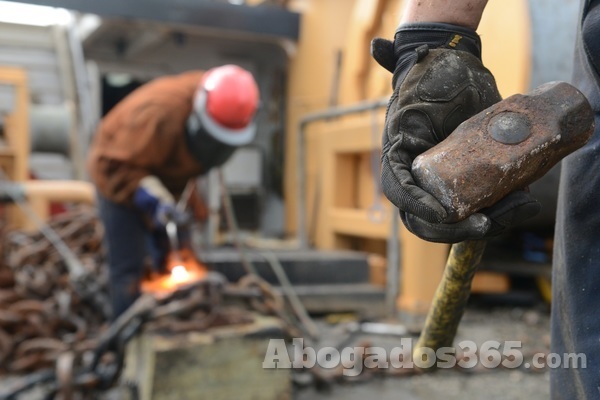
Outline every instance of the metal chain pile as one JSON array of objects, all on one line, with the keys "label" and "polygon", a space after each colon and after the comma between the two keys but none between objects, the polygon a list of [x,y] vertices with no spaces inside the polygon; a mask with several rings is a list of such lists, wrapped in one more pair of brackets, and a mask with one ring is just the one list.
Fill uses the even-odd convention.
[{"label": "metal chain pile", "polygon": [[[7,390],[0,393],[0,400],[14,399],[17,395],[27,392],[35,386],[44,384],[48,399],[59,395],[63,398],[75,392],[93,399],[98,393],[113,387],[117,384],[124,364],[126,345],[135,336],[143,330],[176,333],[191,331],[202,331],[215,326],[249,323],[254,320],[239,304],[249,304],[263,296],[260,291],[226,283],[225,279],[219,274],[209,273],[206,279],[182,287],[164,297],[160,297],[150,294],[144,294],[100,335],[92,348],[83,351],[73,348],[58,353],[55,362],[55,368],[42,371],[26,376]],[[284,324],[281,331],[285,331]]]},{"label": "metal chain pile", "polygon": [[[107,271],[102,243],[103,228],[94,208],[84,207],[71,210],[52,219],[48,224],[75,254],[85,269],[83,282],[94,280],[87,293],[74,285],[64,260],[49,241],[42,234],[17,231],[5,233],[1,242],[0,285],[0,374],[17,374],[22,377],[11,387],[0,391],[0,399],[12,399],[40,384],[44,384],[50,399],[59,394],[68,399],[72,393],[96,393],[113,387],[117,382],[123,367],[126,343],[142,330],[153,332],[175,334],[193,331],[202,331],[215,326],[243,324],[253,322],[248,309],[278,316],[285,316],[281,300],[266,283],[256,276],[243,278],[238,284],[230,284],[220,275],[210,272],[205,280],[190,284],[162,297],[149,294],[144,295],[112,324],[108,323],[107,316],[98,310],[109,304],[99,304],[98,299],[107,299]],[[282,330],[293,329],[287,321],[282,321]]]},{"label": "metal chain pile", "polygon": [[[65,264],[50,242],[39,233],[28,233],[21,231],[12,231],[3,235],[2,250],[2,262],[0,266],[0,371],[7,373],[22,373],[52,366],[59,354],[69,349],[81,352],[93,347],[94,343],[89,338],[96,336],[107,319],[95,305],[73,290]],[[103,232],[101,224],[92,209],[83,206],[64,213],[52,220],[50,225],[80,258],[89,276],[93,276],[99,286],[106,292],[107,273],[103,266],[104,256],[101,245]]]},{"label": "metal chain pile", "polygon": [[[255,310],[264,315],[275,315],[281,323],[281,332],[288,338],[303,337],[310,344],[311,330],[301,318],[290,311],[283,298],[266,282],[251,272],[234,285],[218,274],[210,272],[205,280],[192,283],[162,297],[149,294],[144,295],[113,323],[109,324],[106,316],[101,311],[103,298],[107,299],[107,271],[102,243],[103,230],[94,208],[83,207],[73,209],[50,220],[50,226],[80,260],[85,270],[84,282],[93,279],[94,285],[89,287],[94,293],[84,293],[73,285],[67,266],[52,244],[42,234],[17,231],[3,233],[0,248],[0,374],[17,374],[22,377],[9,387],[0,388],[0,400],[11,400],[37,386],[43,385],[49,399],[58,396],[66,399],[77,393],[80,398],[97,398],[98,393],[117,385],[125,360],[125,348],[130,339],[142,331],[169,334],[204,331],[212,327],[250,323],[253,319],[248,310]],[[307,372],[313,379],[296,381],[299,386],[311,385],[328,386],[336,382],[357,381],[386,376],[410,376],[422,373],[419,369],[365,368],[358,377],[346,376],[341,368],[326,370],[316,366]],[[487,373],[486,368],[465,369],[454,367],[457,371],[467,373]],[[364,363],[364,354],[356,353],[353,359],[358,365]],[[357,347],[371,347],[371,343],[363,341]]]}]

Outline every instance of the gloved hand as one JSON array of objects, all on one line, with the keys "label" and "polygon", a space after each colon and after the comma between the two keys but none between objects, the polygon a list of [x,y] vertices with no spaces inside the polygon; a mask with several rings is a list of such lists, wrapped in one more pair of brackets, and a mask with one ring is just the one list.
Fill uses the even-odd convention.
[{"label": "gloved hand", "polygon": [[187,215],[177,212],[174,199],[170,192],[164,186],[156,176],[147,176],[141,180],[139,185],[134,194],[133,203],[136,207],[150,219],[151,224],[154,229],[161,229],[166,225],[168,221],[172,220],[179,224],[183,224],[188,220]]},{"label": "gloved hand", "polygon": [[473,30],[453,25],[437,23],[402,24],[397,30],[394,42],[379,38],[373,39],[371,47],[372,56],[378,63],[393,74],[392,84],[394,91],[388,105],[382,144],[382,186],[385,196],[400,209],[401,218],[408,230],[425,240],[452,243],[470,239],[479,239],[499,234],[516,222],[539,213],[539,204],[524,190],[508,196],[495,206],[472,215],[457,223],[444,223],[447,216],[445,209],[434,197],[417,186],[411,174],[412,162],[417,156],[445,139],[460,123],[501,100],[494,78],[481,62],[481,45],[479,37]]},{"label": "gloved hand", "polygon": [[165,226],[169,221],[173,221],[178,225],[183,225],[187,223],[189,218],[187,214],[179,212],[176,208],[174,204],[170,203],[159,203],[154,214],[154,219],[159,226]]}]

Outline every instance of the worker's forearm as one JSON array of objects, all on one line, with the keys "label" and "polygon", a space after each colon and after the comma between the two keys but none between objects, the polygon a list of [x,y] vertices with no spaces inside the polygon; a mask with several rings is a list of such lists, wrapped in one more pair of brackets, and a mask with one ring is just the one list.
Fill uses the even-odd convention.
[{"label": "worker's forearm", "polygon": [[437,22],[453,24],[462,26],[476,30],[488,0],[408,0],[402,15],[400,23],[431,22]]}]

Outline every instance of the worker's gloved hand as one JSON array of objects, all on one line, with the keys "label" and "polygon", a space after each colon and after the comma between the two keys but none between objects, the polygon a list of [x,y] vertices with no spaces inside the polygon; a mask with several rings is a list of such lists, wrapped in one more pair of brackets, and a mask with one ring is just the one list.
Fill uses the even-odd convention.
[{"label": "worker's gloved hand", "polygon": [[401,213],[402,219],[407,229],[417,236],[428,241],[446,243],[455,243],[466,240],[481,239],[497,236],[518,223],[534,216],[540,212],[541,205],[527,191],[519,190],[508,195],[493,206],[483,210],[460,222],[447,224],[443,223],[432,223],[408,213]]},{"label": "worker's gloved hand", "polygon": [[[403,222],[410,231],[426,240],[451,243],[469,239],[476,239],[499,233],[494,229],[497,225],[492,218],[482,214],[475,214],[458,223],[444,224],[447,214],[444,208],[434,197],[417,186],[411,174],[413,159],[443,140],[462,122],[501,100],[494,78],[481,62],[481,45],[479,37],[473,30],[453,25],[437,23],[402,24],[397,30],[394,42],[379,38],[372,40],[371,53],[378,63],[393,74],[393,94],[388,105],[382,143],[382,188],[387,198],[399,208]],[[529,215],[531,199],[525,200],[529,195],[523,192],[518,201],[506,201],[499,214]],[[495,216],[505,222],[514,218],[505,216],[501,217]],[[506,208],[525,207],[523,212]]]},{"label": "worker's gloved hand", "polygon": [[176,209],[174,199],[170,192],[167,190],[157,177],[153,176],[147,176],[141,180],[134,194],[133,203],[139,210],[149,218],[151,224],[154,229],[161,229],[171,220],[179,224],[184,224],[187,219],[186,214],[179,213]]},{"label": "worker's gloved hand", "polygon": [[179,225],[183,225],[188,221],[187,214],[178,212],[174,204],[170,203],[159,203],[154,214],[154,220],[157,225],[161,227],[166,225],[170,221],[172,221]]}]

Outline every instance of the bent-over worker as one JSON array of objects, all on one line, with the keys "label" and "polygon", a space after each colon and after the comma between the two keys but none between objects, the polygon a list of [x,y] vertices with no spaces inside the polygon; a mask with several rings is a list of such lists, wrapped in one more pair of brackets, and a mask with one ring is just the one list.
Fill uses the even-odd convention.
[{"label": "bent-over worker", "polygon": [[[114,319],[127,309],[140,294],[140,285],[144,271],[144,259],[152,252],[155,268],[161,268],[165,261],[166,251],[159,238],[163,239],[167,215],[176,215],[174,203],[180,196],[189,181],[224,163],[238,146],[246,145],[253,140],[256,130],[254,119],[259,101],[259,90],[254,78],[248,71],[233,65],[225,65],[205,71],[195,71],[155,79],[135,90],[116,105],[101,121],[90,150],[87,166],[98,193],[100,217],[105,227],[105,241],[108,251],[109,281]],[[196,198],[190,201],[197,217],[202,217],[202,203]]]}]

